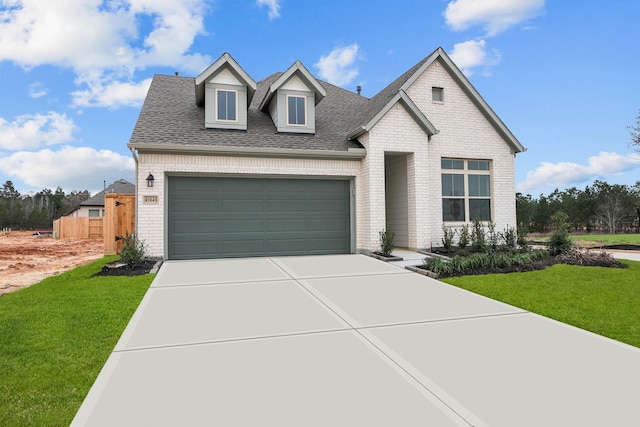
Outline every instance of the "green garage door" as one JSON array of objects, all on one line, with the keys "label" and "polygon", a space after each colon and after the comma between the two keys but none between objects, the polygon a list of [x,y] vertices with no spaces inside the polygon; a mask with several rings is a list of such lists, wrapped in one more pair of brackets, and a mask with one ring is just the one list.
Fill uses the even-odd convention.
[{"label": "green garage door", "polygon": [[350,253],[351,246],[350,231],[350,182],[345,180],[279,179],[192,177],[168,177],[168,259],[182,259],[319,254]]}]

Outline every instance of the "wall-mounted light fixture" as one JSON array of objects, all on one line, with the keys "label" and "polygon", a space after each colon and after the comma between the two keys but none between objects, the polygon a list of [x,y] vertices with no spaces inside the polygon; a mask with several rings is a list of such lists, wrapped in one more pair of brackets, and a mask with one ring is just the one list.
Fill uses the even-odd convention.
[{"label": "wall-mounted light fixture", "polygon": [[150,172],[147,178],[146,177],[147,185],[150,188],[154,186],[154,177]]}]

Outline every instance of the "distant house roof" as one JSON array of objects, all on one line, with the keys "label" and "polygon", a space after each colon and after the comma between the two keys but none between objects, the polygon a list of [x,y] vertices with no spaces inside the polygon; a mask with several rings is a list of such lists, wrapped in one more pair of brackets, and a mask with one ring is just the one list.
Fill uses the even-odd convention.
[{"label": "distant house roof", "polygon": [[[204,107],[198,105],[194,95],[194,87],[199,80],[202,84],[204,72],[197,79],[177,76],[155,75],[129,142],[129,147],[134,149],[196,151],[228,151],[254,149],[265,152],[282,150],[323,152],[336,154],[350,152],[364,156],[364,149],[357,139],[359,135],[370,130],[396,102],[400,102],[429,136],[437,134],[437,130],[412,101],[406,92],[410,85],[437,59],[515,152],[526,151],[524,147],[510,131],[446,54],[442,48],[438,48],[403,74],[371,99],[306,75],[308,71],[298,61],[284,73],[278,72],[256,83],[256,90],[247,112],[247,130],[237,130],[204,128]],[[315,106],[315,134],[278,133],[275,125],[269,114],[261,109],[277,87],[295,72],[299,73],[312,83],[317,96],[321,101]],[[212,67],[222,61],[232,61],[224,55]]]},{"label": "distant house roof", "polygon": [[121,179],[111,184],[104,190],[91,197],[85,201],[81,202],[80,206],[105,206],[105,194],[109,193],[120,194],[135,194],[135,185],[123,179]]}]

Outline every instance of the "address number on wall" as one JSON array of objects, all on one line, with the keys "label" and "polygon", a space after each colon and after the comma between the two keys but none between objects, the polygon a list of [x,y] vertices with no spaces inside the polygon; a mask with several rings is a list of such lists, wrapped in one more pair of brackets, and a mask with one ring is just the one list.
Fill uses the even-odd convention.
[{"label": "address number on wall", "polygon": [[143,199],[143,204],[158,204],[158,196],[156,195],[145,195]]}]

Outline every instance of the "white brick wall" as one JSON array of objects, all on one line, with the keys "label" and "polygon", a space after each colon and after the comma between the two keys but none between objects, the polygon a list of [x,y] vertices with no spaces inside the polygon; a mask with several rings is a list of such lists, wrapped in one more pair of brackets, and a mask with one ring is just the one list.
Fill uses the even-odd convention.
[{"label": "white brick wall", "polygon": [[[406,92],[440,132],[432,138],[429,147],[428,162],[425,168],[429,171],[426,179],[433,184],[428,203],[430,215],[430,224],[425,241],[420,243],[424,246],[441,245],[442,231],[442,214],[440,158],[445,157],[472,159],[485,159],[493,161],[491,177],[493,197],[492,212],[497,231],[501,231],[508,226],[516,227],[515,200],[515,182],[514,165],[515,155],[508,143],[497,133],[490,123],[436,60],[414,83]],[[431,103],[431,88],[435,86],[444,88],[444,103]]]},{"label": "white brick wall", "polygon": [[[152,154],[139,153],[138,176],[137,186],[138,190],[138,221],[137,228],[139,237],[144,241],[151,255],[165,257],[166,219],[166,175],[207,174],[211,176],[221,175],[246,174],[258,176],[329,176],[354,177],[357,188],[361,187],[360,178],[360,162],[356,160],[327,160],[262,158],[219,156],[192,155]],[[158,204],[150,205],[142,203],[145,195],[158,195]],[[150,172],[155,176],[154,188],[148,188],[145,179]],[[362,204],[358,197],[361,191],[356,191],[356,208]],[[356,220],[362,215],[356,210]],[[356,240],[356,245],[360,248],[360,242]]]},{"label": "white brick wall", "polygon": [[427,230],[426,205],[427,199],[414,196],[418,194],[428,194],[429,189],[426,180],[416,179],[416,176],[424,176],[423,172],[420,167],[416,168],[415,165],[425,165],[428,154],[427,136],[417,124],[402,105],[396,104],[374,127],[368,134],[367,155],[362,163],[363,180],[368,179],[368,198],[365,209],[371,214],[367,217],[368,221],[360,236],[364,249],[379,249],[379,232],[386,227],[384,156],[385,152],[397,154],[403,153],[407,155],[407,179],[409,199],[408,204],[409,218],[408,237],[409,247],[415,248],[421,247]]}]

